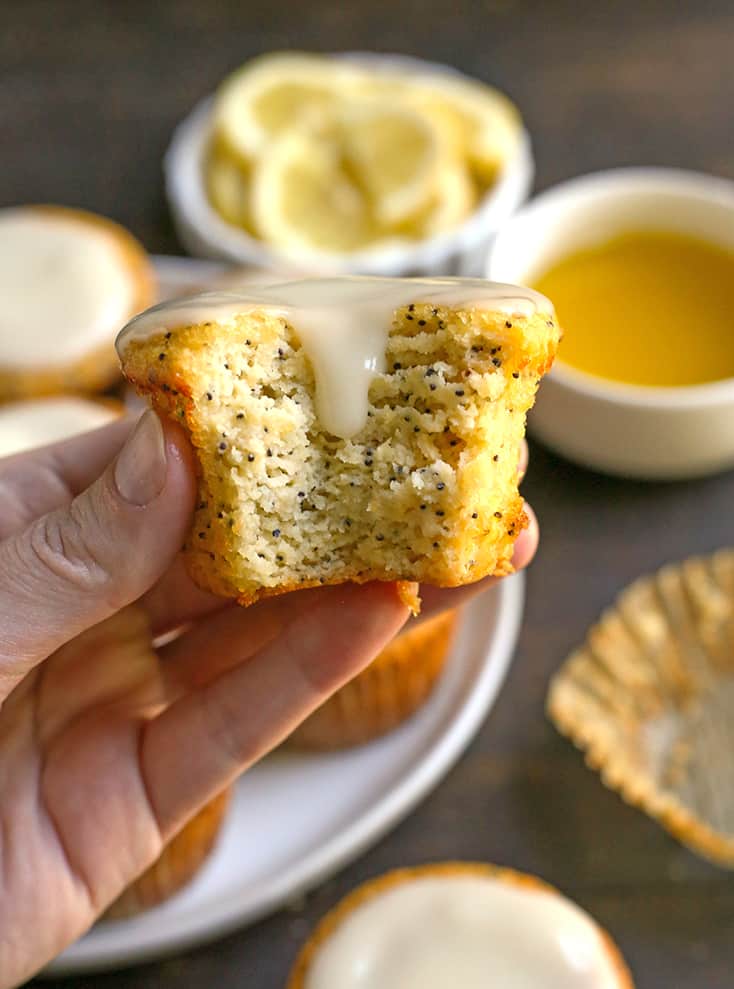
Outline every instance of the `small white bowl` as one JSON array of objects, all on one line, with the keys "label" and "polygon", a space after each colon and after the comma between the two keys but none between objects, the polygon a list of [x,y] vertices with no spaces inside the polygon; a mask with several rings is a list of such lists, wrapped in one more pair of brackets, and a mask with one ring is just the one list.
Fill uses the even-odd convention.
[{"label": "small white bowl", "polygon": [[[176,129],[164,159],[165,187],[175,226],[180,239],[188,251],[195,256],[225,260],[272,270],[297,266],[305,273],[366,274],[389,276],[420,275],[447,275],[480,276],[484,270],[491,241],[502,223],[527,199],[535,175],[529,135],[523,130],[516,157],[510,160],[496,183],[465,222],[454,230],[408,246],[372,250],[346,255],[319,253],[294,257],[271,247],[222,219],[209,202],[204,184],[204,162],[211,135],[213,98],[209,97],[198,104]],[[426,72],[462,75],[449,67],[403,56],[352,53],[340,56],[368,64],[372,70],[408,73]]]},{"label": "small white bowl", "polygon": [[[563,363],[562,356],[543,383],[529,425],[534,435],[570,460],[604,472],[643,479],[679,479],[709,474],[734,466],[734,378],[686,387],[646,387],[618,383],[577,370]],[[527,204],[500,231],[491,250],[486,273],[492,280],[532,284],[535,277],[569,253],[604,241],[627,230],[644,229],[673,231],[689,234],[734,250],[734,182],[698,173],[662,168],[624,168],[579,177],[548,190]]]}]

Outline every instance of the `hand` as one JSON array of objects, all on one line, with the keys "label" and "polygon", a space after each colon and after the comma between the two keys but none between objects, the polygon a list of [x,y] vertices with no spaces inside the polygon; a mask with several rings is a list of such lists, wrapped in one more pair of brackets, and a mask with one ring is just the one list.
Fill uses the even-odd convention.
[{"label": "hand", "polygon": [[[190,451],[181,430],[148,411],[134,429],[122,422],[61,444],[0,461],[0,957],[0,989],[18,985],[79,936],[160,853],[164,844],[210,799],[277,744],[336,689],[360,671],[398,631],[408,615],[392,584],[345,585],[286,594],[245,609],[194,588],[177,557],[194,509],[195,483]],[[524,565],[533,552],[538,533],[533,525],[518,543],[517,564]],[[453,605],[470,591],[429,594],[430,610]],[[162,635],[185,624],[186,632],[155,650]]]}]

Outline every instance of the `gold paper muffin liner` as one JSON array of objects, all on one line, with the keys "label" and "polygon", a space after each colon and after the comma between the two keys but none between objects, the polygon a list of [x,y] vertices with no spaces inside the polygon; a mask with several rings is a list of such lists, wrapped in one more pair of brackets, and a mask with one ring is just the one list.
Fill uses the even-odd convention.
[{"label": "gold paper muffin liner", "polygon": [[457,618],[455,609],[425,621],[410,622],[405,630],[394,639],[367,668],[339,690],[297,728],[289,738],[290,745],[313,750],[333,750],[361,744],[385,734],[402,723],[418,710],[430,695],[444,666]]},{"label": "gold paper muffin liner", "polygon": [[[387,892],[400,884],[427,878],[452,878],[459,876],[486,878],[528,889],[562,896],[556,888],[533,875],[481,862],[448,861],[407,868],[395,869],[362,884],[352,891],[324,916],[301,949],[292,968],[285,989],[305,989],[309,971],[320,948],[355,909],[362,906],[371,899]],[[631,974],[618,947],[609,934],[599,924],[593,921],[601,938],[604,952],[614,968],[618,983],[617,989],[635,989]]]},{"label": "gold paper muffin liner", "polygon": [[178,892],[194,878],[213,850],[226,814],[232,792],[231,788],[224,791],[197,813],[169,843],[155,862],[133,883],[122,894],[108,909],[103,920],[118,920],[128,918],[160,904]]},{"label": "gold paper muffin liner", "polygon": [[734,550],[725,550],[664,567],[654,575],[641,577],[625,589],[590,631],[586,640],[566,661],[551,682],[547,703],[548,714],[559,730],[584,751],[587,764],[598,771],[604,784],[618,792],[626,802],[643,810],[693,851],[721,866],[734,868]]}]

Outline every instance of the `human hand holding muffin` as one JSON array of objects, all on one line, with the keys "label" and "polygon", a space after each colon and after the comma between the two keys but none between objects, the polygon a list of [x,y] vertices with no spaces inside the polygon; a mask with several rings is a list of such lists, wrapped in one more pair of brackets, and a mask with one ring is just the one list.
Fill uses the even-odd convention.
[{"label": "human hand holding muffin", "polygon": [[[123,421],[78,438],[0,462],[4,509],[0,530],[0,737],[0,850],[3,862],[0,916],[3,988],[24,980],[85,931],[159,854],[164,844],[241,772],[275,746],[336,689],[362,669],[398,630],[408,615],[393,584],[339,585],[281,595],[245,609],[195,588],[177,558],[194,510],[195,480],[191,452],[181,430],[148,411],[133,429]],[[515,566],[524,566],[533,555],[538,533],[532,525],[516,543]],[[158,637],[185,624],[188,630],[166,646],[153,648]],[[443,591],[431,608],[457,604],[459,591]]]}]

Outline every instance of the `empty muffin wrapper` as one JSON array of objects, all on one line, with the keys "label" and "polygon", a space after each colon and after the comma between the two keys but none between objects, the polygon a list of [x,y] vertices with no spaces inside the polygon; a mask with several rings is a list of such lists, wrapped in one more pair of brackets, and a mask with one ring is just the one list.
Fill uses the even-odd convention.
[{"label": "empty muffin wrapper", "polygon": [[549,716],[559,730],[584,751],[588,766],[598,771],[604,783],[662,824],[671,834],[702,856],[722,866],[734,868],[734,550],[722,550],[709,557],[700,557],[664,567],[654,575],[640,578],[624,590],[589,633],[583,645],[572,653],[551,682],[547,704]]}]

